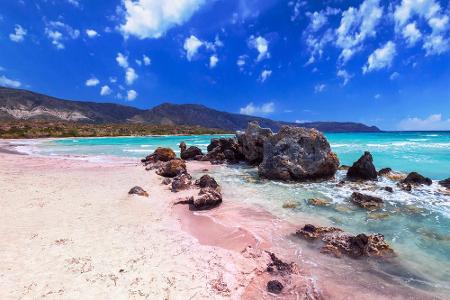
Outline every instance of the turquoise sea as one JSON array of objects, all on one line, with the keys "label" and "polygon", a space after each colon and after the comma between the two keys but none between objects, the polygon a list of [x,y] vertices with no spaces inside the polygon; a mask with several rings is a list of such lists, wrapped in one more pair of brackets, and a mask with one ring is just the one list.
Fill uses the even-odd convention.
[{"label": "turquoise sea", "polygon": [[[412,192],[401,191],[391,179],[381,178],[376,183],[338,185],[339,181],[345,178],[345,172],[339,170],[335,179],[319,183],[284,183],[258,179],[256,169],[244,165],[222,166],[211,171],[226,191],[224,197],[263,208],[278,217],[296,224],[313,218],[321,225],[337,226],[353,233],[382,233],[397,253],[394,263],[385,264],[374,261],[369,262],[341,259],[330,263],[337,265],[326,271],[336,278],[353,278],[357,273],[361,281],[360,286],[376,282],[379,287],[395,285],[399,289],[420,290],[440,299],[450,299],[450,195],[436,181],[450,177],[450,132],[390,132],[386,133],[350,133],[326,134],[333,149],[338,155],[342,164],[350,165],[367,150],[372,153],[377,170],[388,166],[397,171],[405,172],[416,171],[433,179],[433,185],[416,188]],[[17,146],[18,150],[41,155],[66,155],[79,158],[94,157],[100,159],[110,156],[141,158],[152,152],[157,146],[165,146],[178,150],[179,142],[184,141],[189,145],[196,145],[205,150],[211,138],[218,136],[163,136],[157,137],[79,138],[57,139],[24,142],[20,141]],[[383,198],[385,206],[378,211],[370,212],[356,207],[348,200],[351,193],[356,190]],[[329,200],[331,204],[325,207],[309,206],[307,199],[317,197]],[[309,247],[305,242],[281,236],[293,247]],[[287,201],[296,202],[298,206],[294,209],[285,209],[281,206]],[[394,189],[394,194],[384,190],[387,185]]]}]

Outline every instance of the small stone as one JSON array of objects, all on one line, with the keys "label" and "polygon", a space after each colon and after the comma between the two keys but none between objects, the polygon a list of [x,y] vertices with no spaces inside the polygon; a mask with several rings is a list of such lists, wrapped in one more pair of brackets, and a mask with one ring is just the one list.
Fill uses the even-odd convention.
[{"label": "small stone", "polygon": [[377,209],[383,206],[383,200],[380,198],[356,192],[354,192],[351,196],[351,201],[363,208],[373,210],[373,209]]},{"label": "small stone", "polygon": [[149,197],[149,194],[142,188],[138,186],[136,186],[132,188],[128,193],[128,194],[133,195],[131,194],[147,197]]},{"label": "small stone", "polygon": [[288,201],[284,203],[283,202],[282,208],[287,209],[294,209],[298,207],[298,203],[293,201]]},{"label": "small stone", "polygon": [[387,186],[383,188],[384,190],[390,193],[393,193],[394,192],[392,187]]},{"label": "small stone", "polygon": [[283,284],[276,280],[272,280],[267,283],[267,290],[271,293],[275,294],[279,294],[281,293],[283,289]]},{"label": "small stone", "polygon": [[317,198],[310,198],[312,199],[308,199],[308,204],[316,206],[327,206],[331,204],[331,202],[329,200]]},{"label": "small stone", "polygon": [[171,184],[172,180],[171,178],[165,178],[162,180],[162,184],[164,185],[168,185]]}]

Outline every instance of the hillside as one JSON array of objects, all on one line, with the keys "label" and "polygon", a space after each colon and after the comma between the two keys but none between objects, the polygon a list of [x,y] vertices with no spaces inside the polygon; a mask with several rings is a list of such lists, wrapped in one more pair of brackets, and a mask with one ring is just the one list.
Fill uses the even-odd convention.
[{"label": "hillside", "polygon": [[238,130],[246,128],[248,121],[258,120],[262,126],[272,128],[275,132],[283,125],[303,126],[329,132],[378,132],[378,128],[374,126],[370,127],[360,123],[346,122],[317,122],[300,124],[276,121],[265,118],[230,113],[215,110],[202,105],[190,104],[174,105],[176,104],[165,103],[148,110],[144,110],[129,106],[116,104],[63,100],[29,91],[6,88],[0,87],[0,120],[25,120],[48,121],[64,121],[103,124],[111,123],[115,124],[122,123],[138,123],[156,125],[179,125],[200,126],[206,128],[216,128],[226,130]]}]

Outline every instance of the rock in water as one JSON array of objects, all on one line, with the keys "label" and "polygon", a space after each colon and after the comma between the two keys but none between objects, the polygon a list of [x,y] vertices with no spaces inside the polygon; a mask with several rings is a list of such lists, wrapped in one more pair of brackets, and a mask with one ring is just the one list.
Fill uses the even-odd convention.
[{"label": "rock in water", "polygon": [[215,179],[212,177],[208,175],[203,175],[200,179],[196,180],[195,185],[199,186],[201,188],[208,188],[217,189],[219,186]]},{"label": "rock in water", "polygon": [[400,183],[404,184],[419,185],[425,184],[423,185],[430,185],[432,184],[432,180],[429,178],[425,177],[420,174],[416,172],[412,172],[407,175],[407,177]]},{"label": "rock in water", "polygon": [[283,285],[277,280],[272,280],[267,283],[267,288],[268,292],[275,294],[279,294],[281,293],[283,289]]},{"label": "rock in water", "polygon": [[222,203],[222,195],[217,189],[205,188],[200,190],[199,196],[195,197],[194,196],[190,197],[185,200],[178,202],[174,204],[189,204],[191,210],[206,210],[214,208]]},{"label": "rock in water", "polygon": [[180,146],[180,157],[184,160],[189,160],[194,159],[198,156],[203,156],[201,149],[195,146],[190,146],[188,149],[187,147],[185,143],[186,142],[181,142],[179,148]]},{"label": "rock in water", "polygon": [[376,180],[377,178],[377,172],[374,165],[373,164],[373,159],[371,153],[366,151],[348,170],[347,172],[347,176],[349,179],[364,180]]},{"label": "rock in water", "polygon": [[232,164],[237,163],[244,158],[243,157],[240,147],[236,139],[232,138],[222,138],[218,139],[212,139],[210,145],[206,148],[208,149],[207,158],[213,164],[220,164],[225,162]]},{"label": "rock in water", "polygon": [[136,186],[131,189],[129,189],[131,190],[127,193],[131,195],[133,194],[146,197],[149,197],[149,194],[142,188],[138,186]]},{"label": "rock in water", "polygon": [[187,172],[186,169],[186,165],[184,161],[180,159],[174,159],[164,163],[156,172],[159,175],[165,177],[171,177],[171,178],[176,176]]},{"label": "rock in water", "polygon": [[264,144],[267,138],[273,135],[272,129],[266,128],[261,128],[256,120],[252,122],[249,122],[248,126],[244,133],[237,134],[238,141],[242,149],[242,153],[249,164],[256,165],[260,164],[263,160],[263,154]]},{"label": "rock in water", "polygon": [[330,178],[336,173],[339,165],[339,161],[335,153],[331,152],[330,146],[327,140],[322,133],[314,129],[287,126],[283,126],[278,133],[266,139],[264,146],[263,160],[259,167],[259,173],[261,177],[271,179],[288,181],[292,180],[295,181],[318,180]]},{"label": "rock in water", "polygon": [[185,173],[178,175],[173,179],[172,184],[172,189],[171,187],[172,192],[177,192],[183,190],[189,189],[190,188],[192,183],[192,179],[191,175],[187,174],[188,173]]},{"label": "rock in water", "polygon": [[152,154],[147,156],[146,158],[142,159],[142,162],[146,165],[153,163],[160,162],[166,162],[172,160],[176,158],[176,154],[175,153],[172,149],[159,147]]},{"label": "rock in water", "polygon": [[450,178],[447,178],[447,179],[439,181],[439,184],[444,187],[448,189],[450,189]]},{"label": "rock in water", "polygon": [[376,209],[377,209],[383,206],[383,200],[380,198],[362,194],[363,193],[354,192],[351,196],[351,200],[358,205],[363,208],[371,210]]}]

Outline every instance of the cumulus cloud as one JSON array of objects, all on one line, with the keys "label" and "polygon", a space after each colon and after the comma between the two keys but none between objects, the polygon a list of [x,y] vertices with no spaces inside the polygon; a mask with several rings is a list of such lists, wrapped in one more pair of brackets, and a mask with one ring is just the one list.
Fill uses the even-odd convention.
[{"label": "cumulus cloud", "polygon": [[311,31],[316,32],[326,24],[328,19],[325,11],[318,11],[311,13],[307,13],[307,15],[310,19],[310,23],[309,26]]},{"label": "cumulus cloud", "polygon": [[320,93],[324,91],[325,91],[326,87],[326,85],[324,84],[317,84],[316,86],[315,84],[314,91],[316,93]]},{"label": "cumulus cloud", "polygon": [[98,32],[92,29],[88,29],[87,28],[86,33],[89,38],[94,38],[98,36],[100,35],[97,33]]},{"label": "cumulus cloud", "polygon": [[247,106],[240,108],[240,114],[249,115],[266,115],[274,112],[275,110],[275,105],[273,102],[269,102],[265,103],[260,106],[254,105],[251,101]]},{"label": "cumulus cloud", "polygon": [[138,76],[133,68],[130,67],[126,69],[126,73],[125,76],[126,82],[128,85],[132,85],[133,84],[136,79],[137,81]]},{"label": "cumulus cloud", "polygon": [[215,54],[211,56],[210,59],[209,67],[212,68],[216,67],[217,64],[219,60],[217,56],[217,54],[216,56]]},{"label": "cumulus cloud", "polygon": [[340,69],[339,71],[338,69],[337,76],[339,77],[343,80],[342,85],[345,86],[350,81],[353,76],[353,75],[348,73],[346,70]]},{"label": "cumulus cloud", "polygon": [[80,4],[78,0],[67,0],[67,2],[74,6],[78,8],[79,6],[80,8]]},{"label": "cumulus cloud", "polygon": [[263,82],[264,82],[272,75],[272,71],[270,70],[263,70],[261,73],[260,77],[260,81]]},{"label": "cumulus cloud", "polygon": [[128,57],[119,52],[116,57],[116,60],[119,66],[123,68],[128,68],[129,64],[128,63]]},{"label": "cumulus cloud", "polygon": [[412,131],[417,130],[450,130],[450,119],[444,119],[441,114],[433,114],[423,119],[416,117],[407,118],[400,121],[397,127],[400,130],[408,130]]},{"label": "cumulus cloud", "polygon": [[389,79],[390,77],[390,80],[395,80],[399,78],[400,74],[398,72],[394,72],[390,75]]},{"label": "cumulus cloud", "polygon": [[390,41],[380,48],[376,49],[368,58],[367,64],[363,67],[363,73],[367,73],[375,70],[379,70],[384,68],[388,68],[391,66],[393,59],[396,54],[396,48],[395,44],[391,41]]},{"label": "cumulus cloud", "polygon": [[402,33],[403,37],[407,40],[408,44],[411,46],[415,45],[417,41],[421,38],[422,35],[420,31],[418,30],[415,22],[409,24],[404,27]]},{"label": "cumulus cloud", "polygon": [[101,82],[95,77],[91,77],[90,79],[86,80],[85,85],[89,87],[92,87],[97,85]]},{"label": "cumulus cloud", "polygon": [[149,66],[151,64],[151,60],[148,56],[144,55],[143,56],[143,62],[145,66]]},{"label": "cumulus cloud", "polygon": [[260,36],[256,37],[255,36],[251,36],[248,42],[250,47],[256,49],[258,52],[257,62],[270,57],[269,48],[269,43],[265,38]]},{"label": "cumulus cloud", "polygon": [[18,88],[22,85],[20,81],[14,80],[7,77],[3,75],[1,76],[0,77],[0,86],[16,88]]},{"label": "cumulus cloud", "polygon": [[138,95],[138,93],[134,90],[130,90],[128,91],[127,92],[127,99],[128,101],[132,101],[136,99]]},{"label": "cumulus cloud", "polygon": [[56,49],[60,50],[65,48],[64,41],[71,39],[77,39],[80,35],[80,31],[60,21],[46,22],[45,35],[51,40]]},{"label": "cumulus cloud", "polygon": [[196,36],[192,35],[191,36],[185,39],[184,45],[183,47],[186,52],[186,56],[189,61],[191,61],[196,54],[198,50],[204,43],[203,41],[199,40]]},{"label": "cumulus cloud", "polygon": [[112,92],[111,88],[107,85],[105,85],[101,87],[100,94],[102,96],[106,96],[111,94]]},{"label": "cumulus cloud", "polygon": [[119,27],[125,38],[131,35],[140,39],[153,38],[159,38],[165,34],[170,29],[175,26],[185,23],[205,2],[205,0],[174,0],[170,1],[164,0],[123,0],[123,9],[125,13],[125,18],[124,23]]},{"label": "cumulus cloud", "polygon": [[22,42],[27,34],[27,30],[26,30],[20,25],[16,24],[14,29],[14,33],[9,34],[9,37],[11,41],[16,42]]}]

